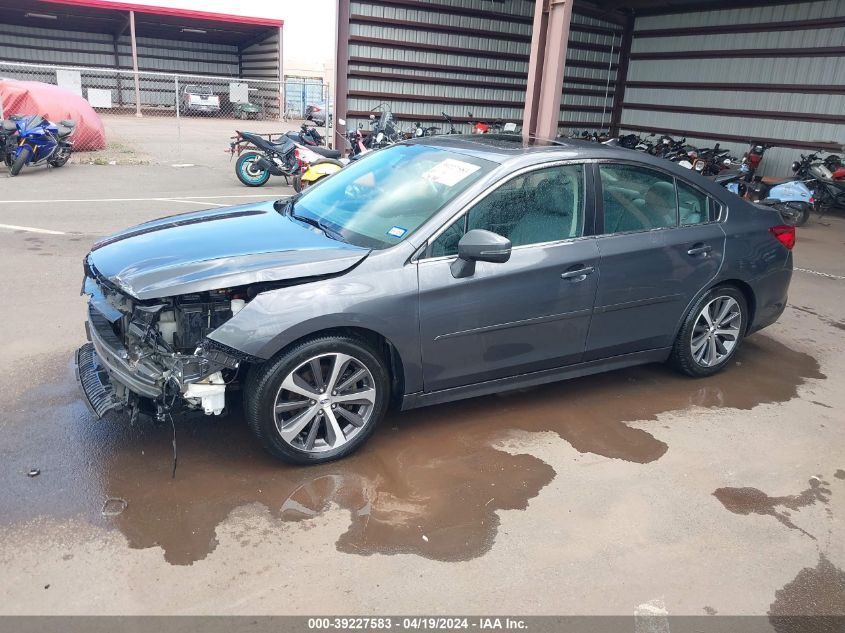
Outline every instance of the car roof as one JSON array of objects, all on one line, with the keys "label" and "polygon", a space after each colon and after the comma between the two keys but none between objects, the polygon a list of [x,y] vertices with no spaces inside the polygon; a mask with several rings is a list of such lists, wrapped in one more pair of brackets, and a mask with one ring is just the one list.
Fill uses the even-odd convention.
[{"label": "car roof", "polygon": [[421,144],[475,157],[501,164],[518,163],[515,167],[557,159],[589,159],[629,161],[651,166],[696,184],[710,193],[720,197],[726,190],[694,171],[683,167],[674,162],[632,149],[585,140],[564,138],[552,139],[532,138],[524,139],[521,134],[484,134],[480,135],[438,135],[403,141],[410,144]]}]

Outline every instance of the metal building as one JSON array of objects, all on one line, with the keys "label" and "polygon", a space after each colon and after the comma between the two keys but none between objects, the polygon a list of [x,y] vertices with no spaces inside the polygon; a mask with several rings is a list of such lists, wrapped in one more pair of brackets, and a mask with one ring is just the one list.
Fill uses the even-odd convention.
[{"label": "metal building", "polygon": [[[521,121],[524,107],[535,0],[514,0],[492,3],[488,0],[339,0],[338,41],[337,111],[354,125],[368,117],[371,108],[386,101],[399,121],[443,122],[444,111],[467,132],[469,120],[490,120]],[[567,129],[608,127],[611,123],[614,90],[625,21],[622,15],[609,15],[577,4],[572,22],[559,125]]]},{"label": "metal building", "polygon": [[562,75],[562,97],[556,123],[557,133],[566,135],[581,129],[668,133],[705,146],[720,142],[740,156],[751,141],[775,145],[764,165],[769,173],[784,172],[799,150],[841,151],[845,136],[845,0],[784,1],[610,0],[593,3],[580,0],[339,0],[336,111],[352,125],[362,122],[377,103],[386,102],[400,121],[443,121],[443,110],[462,124],[472,119],[523,121],[529,113],[524,106],[534,98],[528,84],[532,37],[539,37],[535,6],[548,15],[568,4],[571,12]]},{"label": "metal building", "polygon": [[[131,104],[138,107],[173,106],[173,79],[155,73],[179,74],[199,77],[242,78],[277,82],[275,90],[259,83],[262,98],[271,99],[279,112],[279,83],[282,79],[282,48],[283,22],[279,20],[238,16],[100,0],[0,0],[0,62],[10,63],[0,69],[0,76],[25,79],[39,79],[37,68],[41,65],[81,68],[83,84],[111,90],[116,105]],[[101,69],[115,69],[141,72],[137,92],[131,76],[119,73],[104,75]]]}]

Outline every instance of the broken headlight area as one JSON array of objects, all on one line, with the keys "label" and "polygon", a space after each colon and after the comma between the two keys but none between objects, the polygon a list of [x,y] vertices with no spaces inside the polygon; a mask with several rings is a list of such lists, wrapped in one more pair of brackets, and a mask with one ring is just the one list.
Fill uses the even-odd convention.
[{"label": "broken headlight area", "polygon": [[89,407],[99,418],[111,409],[129,408],[132,412],[143,411],[161,418],[168,412],[183,408],[201,411],[208,415],[220,415],[226,407],[226,388],[236,381],[242,364],[256,359],[205,338],[208,334],[227,321],[245,305],[246,294],[237,289],[218,290],[147,301],[138,301],[106,281],[87,275],[82,292],[89,295],[87,331],[90,342],[76,353],[77,377]]}]

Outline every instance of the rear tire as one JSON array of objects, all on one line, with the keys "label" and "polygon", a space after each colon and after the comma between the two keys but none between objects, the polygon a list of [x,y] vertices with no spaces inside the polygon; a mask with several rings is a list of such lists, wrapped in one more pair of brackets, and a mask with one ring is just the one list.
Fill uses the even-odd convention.
[{"label": "rear tire", "polygon": [[812,206],[808,203],[786,203],[776,207],[780,213],[783,220],[786,224],[797,227],[803,226],[808,220],[810,216]]},{"label": "rear tire", "polygon": [[68,152],[59,157],[55,159],[48,161],[51,166],[55,168],[59,168],[64,166],[69,160],[71,155],[70,150]]},{"label": "rear tire", "polygon": [[339,459],[352,453],[366,441],[387,411],[390,398],[390,382],[386,368],[378,353],[362,340],[343,336],[323,336],[304,341],[263,364],[251,368],[244,386],[244,408],[248,425],[264,448],[277,459],[296,464],[317,464]]},{"label": "rear tire", "polygon": [[741,291],[734,286],[724,285],[715,287],[703,295],[689,311],[677,335],[669,360],[670,364],[678,371],[692,377],[705,377],[715,374],[727,366],[739,348],[748,325],[748,309],[745,297]]},{"label": "rear tire", "polygon": [[24,166],[28,162],[32,152],[31,148],[27,145],[23,145],[18,155],[14,160],[9,170],[11,176],[17,176]]},{"label": "rear tire", "polygon": [[271,175],[269,171],[260,169],[253,164],[262,156],[256,152],[248,152],[241,155],[236,162],[235,170],[238,178],[244,185],[252,187],[262,186],[267,183]]}]

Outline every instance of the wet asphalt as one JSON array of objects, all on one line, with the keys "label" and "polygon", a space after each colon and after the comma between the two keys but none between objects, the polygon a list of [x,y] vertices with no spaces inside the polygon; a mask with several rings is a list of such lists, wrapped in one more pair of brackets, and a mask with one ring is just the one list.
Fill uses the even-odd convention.
[{"label": "wet asphalt", "polygon": [[[192,168],[71,165],[67,170],[0,178],[0,225],[46,229],[60,235],[0,227],[4,327],[0,339],[0,614],[51,613],[260,613],[337,614],[416,613],[631,614],[639,605],[660,599],[670,614],[772,615],[845,613],[845,392],[840,388],[845,371],[845,221],[837,217],[814,220],[799,232],[790,306],[778,324],[746,340],[732,367],[710,379],[692,380],[653,365],[389,416],[362,451],[341,462],[306,469],[281,465],[265,455],[251,437],[236,406],[224,418],[186,417],[165,426],[117,415],[95,422],[78,396],[70,355],[84,340],[84,301],[79,295],[82,258],[93,240],[119,228],[169,213],[252,200],[238,195],[286,196],[291,191],[280,185],[258,192],[240,187],[226,165],[211,161]],[[172,478],[174,430],[179,464]],[[89,202],[94,192],[115,202]]]}]

